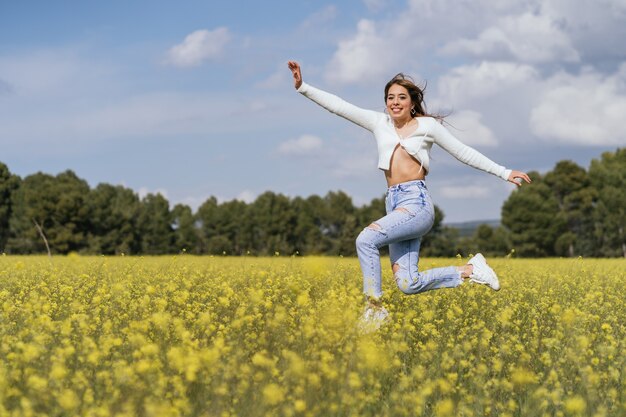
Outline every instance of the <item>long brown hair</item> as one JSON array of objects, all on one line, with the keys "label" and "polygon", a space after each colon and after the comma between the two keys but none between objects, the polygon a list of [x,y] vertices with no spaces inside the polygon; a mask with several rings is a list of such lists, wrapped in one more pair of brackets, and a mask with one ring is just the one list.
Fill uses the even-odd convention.
[{"label": "long brown hair", "polygon": [[418,86],[411,77],[399,72],[386,85],[384,99],[386,103],[388,92],[392,85],[396,84],[406,88],[411,98],[411,101],[415,110],[415,114],[411,112],[412,117],[416,117],[423,116],[432,117],[442,122],[444,116],[437,114],[428,114],[424,101],[424,92],[426,87],[425,83],[423,87]]}]

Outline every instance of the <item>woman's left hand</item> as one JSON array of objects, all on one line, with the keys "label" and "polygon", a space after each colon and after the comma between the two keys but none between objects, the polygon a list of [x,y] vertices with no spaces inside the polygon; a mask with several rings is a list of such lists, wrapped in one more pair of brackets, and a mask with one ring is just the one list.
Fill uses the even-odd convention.
[{"label": "woman's left hand", "polygon": [[526,183],[531,183],[531,179],[525,172],[513,170],[512,171],[508,178],[508,181],[514,184],[519,187],[523,184],[522,180],[528,182]]},{"label": "woman's left hand", "polygon": [[292,73],[294,81],[294,85],[296,89],[299,89],[302,84],[302,78],[300,65],[295,61],[288,61],[288,66]]}]

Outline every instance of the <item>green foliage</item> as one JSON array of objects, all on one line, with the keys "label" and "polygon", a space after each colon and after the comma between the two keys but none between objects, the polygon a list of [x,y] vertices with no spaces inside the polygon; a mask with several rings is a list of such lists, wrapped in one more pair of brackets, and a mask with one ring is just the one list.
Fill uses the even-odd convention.
[{"label": "green foliage", "polygon": [[240,255],[252,249],[247,243],[252,241],[252,237],[254,232],[252,228],[252,221],[248,215],[254,211],[246,203],[234,200],[219,205],[215,197],[210,197],[199,208],[196,217],[200,230],[200,237],[202,244],[202,252],[212,254],[231,254]]},{"label": "green foliage", "polygon": [[537,172],[532,172],[528,174],[532,178],[532,183],[521,187],[513,192],[502,208],[502,224],[511,231],[511,240],[518,255],[525,256],[554,256],[554,242],[564,231],[564,222],[558,217],[559,209],[559,204],[552,191]]},{"label": "green foliage", "polygon": [[174,241],[174,234],[168,201],[159,193],[157,194],[148,194],[143,198],[137,224],[141,241],[141,253],[152,255],[171,253],[172,249],[172,245]]},{"label": "green foliage", "polygon": [[119,186],[114,186],[107,184],[99,184],[90,194],[89,203],[91,216],[90,221],[88,252],[102,254],[135,254],[141,252],[139,233],[137,226],[137,220],[142,207],[138,197],[132,190]]},{"label": "green foliage", "polygon": [[572,257],[576,255],[592,256],[594,251],[591,233],[593,226],[592,214],[593,208],[593,202],[597,196],[595,190],[591,188],[588,174],[583,168],[570,161],[560,161],[553,170],[545,175],[545,182],[550,188],[559,205],[558,221],[564,225],[564,229],[556,239],[554,249],[555,255]]},{"label": "green foliage", "polygon": [[78,178],[73,172],[69,170],[55,176],[39,173],[26,177],[12,196],[12,214],[10,220],[12,235],[8,240],[7,247],[7,252],[30,253],[45,252],[45,243],[34,226],[36,222],[41,228],[49,243],[53,253],[67,253],[73,251],[78,251],[86,247],[87,241],[87,232],[89,228],[90,208],[87,202],[89,191],[89,185],[83,180]]},{"label": "green foliage", "polygon": [[589,170],[590,183],[597,193],[596,205],[593,214],[593,237],[600,256],[619,256],[626,257],[626,148],[621,148],[614,153],[608,152],[602,154],[601,160],[593,160]]},{"label": "green foliage", "polygon": [[[0,163],[0,250],[9,253],[41,253],[46,251],[44,236],[53,253],[144,254],[188,253],[222,255],[333,255],[356,256],[355,239],[361,230],[385,214],[385,198],[376,198],[363,207],[355,207],[350,196],[341,191],[331,191],[326,196],[288,197],[268,190],[251,203],[234,200],[221,203],[211,196],[194,213],[190,207],[180,204],[170,209],[168,200],[160,194],[150,194],[140,199],[135,192],[125,187],[100,184],[93,190],[70,170],[54,176],[38,172],[23,179],[11,174],[6,165]],[[572,256],[626,257],[626,149],[619,149],[593,161],[588,171],[570,161],[559,161],[553,170],[542,175],[536,172],[528,173],[534,181],[512,192],[502,208],[501,227],[480,225],[471,237],[460,236],[459,229],[443,226],[444,213],[435,205],[435,224],[421,242],[421,253],[425,256],[446,257],[481,252],[489,256]],[[41,226],[43,236],[35,225]]]},{"label": "green foliage", "polygon": [[502,208],[502,224],[510,231],[511,243],[519,256],[565,256],[626,257],[626,149],[618,149],[614,152],[605,152],[599,160],[593,160],[588,171],[570,161],[559,161],[553,170],[542,176],[537,173],[530,173],[534,183],[522,187],[513,192]]},{"label": "green foliage", "polygon": [[297,218],[294,233],[295,238],[294,243],[294,248],[297,253],[308,254],[323,254],[330,245],[330,244],[323,234],[321,227],[322,223],[321,214],[324,209],[324,200],[320,197],[315,195],[304,199],[297,196],[292,202]]},{"label": "green foliage", "polygon": [[512,247],[510,233],[505,227],[493,227],[487,224],[480,224],[470,238],[461,239],[459,244],[460,250],[456,252],[464,255],[473,254],[480,252],[487,256],[503,256],[510,252]]},{"label": "green foliage", "polygon": [[440,231],[432,235],[427,235],[428,239],[423,239],[427,245],[421,244],[420,255],[434,257],[451,257],[462,252],[459,246],[459,230],[451,227],[442,227]]},{"label": "green foliage", "polygon": [[9,222],[12,212],[12,208],[11,197],[15,190],[19,187],[20,179],[19,177],[12,174],[11,173],[6,165],[0,162],[0,252],[5,252],[5,246],[9,237]]},{"label": "green foliage", "polygon": [[201,253],[200,238],[200,233],[196,226],[196,219],[190,207],[182,204],[177,204],[172,211],[172,226],[174,230],[174,246],[177,251],[197,254]]},{"label": "green foliage", "polygon": [[[248,213],[248,217],[251,221],[250,223],[252,235],[250,250],[253,254],[270,255],[276,252],[286,254],[293,254],[293,233],[297,217],[295,212],[291,206],[289,198],[281,194],[276,194],[272,192],[265,192],[258,197],[250,206]],[[236,221],[242,220],[239,217]]]}]

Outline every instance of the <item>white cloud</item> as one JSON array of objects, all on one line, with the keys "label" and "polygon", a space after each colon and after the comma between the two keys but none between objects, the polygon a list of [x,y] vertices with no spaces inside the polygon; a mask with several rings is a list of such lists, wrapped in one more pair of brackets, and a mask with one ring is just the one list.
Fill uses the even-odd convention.
[{"label": "white cloud", "polygon": [[[335,52],[326,69],[326,79],[340,83],[360,83],[364,84],[385,79],[399,71],[422,72],[428,70],[437,70],[441,67],[440,58],[436,53],[444,45],[463,39],[471,39],[479,35],[481,28],[494,26],[503,15],[519,16],[534,6],[514,0],[503,0],[496,2],[488,0],[478,0],[460,5],[455,0],[407,0],[407,7],[394,13],[386,14],[384,18],[375,20],[361,19],[358,23],[353,34],[339,41]],[[519,36],[526,35],[530,30],[528,20],[520,17],[518,26]],[[384,3],[389,3],[385,0],[365,0],[366,6],[375,8]]]},{"label": "white cloud", "polygon": [[465,110],[456,112],[446,118],[452,127],[450,131],[464,143],[471,146],[496,146],[498,142],[493,132],[486,126],[482,122],[482,115],[476,111]]},{"label": "white cloud", "polygon": [[461,104],[470,104],[473,100],[501,93],[506,90],[539,79],[539,72],[529,65],[506,62],[494,62],[484,61],[479,64],[459,66],[453,69],[439,78],[438,87],[440,98],[446,102],[456,105]]},{"label": "white cloud", "polygon": [[315,154],[322,149],[323,142],[319,137],[312,135],[303,135],[296,139],[288,140],[280,144],[277,149],[278,153],[282,155],[293,156],[309,156]]},{"label": "white cloud", "polygon": [[249,190],[243,190],[235,199],[246,203],[249,204],[253,202],[257,197],[256,193],[253,192]]},{"label": "white cloud", "polygon": [[553,19],[548,16],[527,12],[520,15],[503,17],[497,21],[495,25],[486,29],[475,39],[461,39],[450,42],[442,48],[441,53],[454,55],[467,53],[474,56],[495,58],[504,57],[511,57],[524,62],[538,63],[558,61],[577,62],[580,58],[567,33],[557,26]]},{"label": "white cloud", "polygon": [[[326,68],[326,79],[338,83],[357,83],[366,84],[385,80],[399,70],[416,73],[439,71],[441,67],[448,67],[450,58],[473,58],[531,64],[539,71],[550,65],[568,64],[578,64],[591,58],[596,63],[615,66],[615,58],[623,60],[626,55],[626,50],[614,41],[626,37],[626,6],[623,0],[582,0],[574,2],[566,0],[502,0],[498,1],[478,0],[461,5],[452,0],[407,0],[407,7],[388,14],[379,19],[360,20],[352,33],[338,42],[334,53]],[[367,5],[377,5],[379,0],[364,0]],[[442,51],[448,53],[446,57],[441,56]]]},{"label": "white cloud", "polygon": [[537,106],[532,110],[530,121],[532,132],[543,139],[578,145],[603,146],[626,146],[626,125],[623,118],[626,113],[626,62],[616,73],[606,76],[592,69],[588,69],[577,76],[561,72],[547,80],[543,94],[539,98]]},{"label": "white cloud", "polygon": [[[520,9],[515,1],[498,3],[498,7],[486,0],[479,0],[460,7],[457,2],[450,0],[409,0],[405,9],[391,14],[387,14],[385,18],[376,20],[368,19],[360,19],[353,34],[339,41],[335,53],[326,68],[326,80],[337,83],[355,83],[368,84],[374,81],[386,80],[399,71],[409,71],[416,72],[433,65],[438,58],[435,53],[444,44],[462,37],[474,36],[477,28],[489,26],[495,19],[494,14],[503,10],[514,11]],[[368,7],[375,7],[388,2],[385,0],[365,0]]]},{"label": "white cloud", "polygon": [[622,0],[542,0],[538,8],[542,14],[553,17],[569,35],[583,59],[589,62],[599,62],[616,59],[623,60],[626,56],[626,50],[618,40],[626,38],[626,2]]},{"label": "white cloud", "polygon": [[228,29],[223,26],[212,31],[206,30],[197,30],[186,36],[183,42],[171,48],[168,53],[168,62],[175,66],[182,67],[190,67],[199,65],[203,62],[215,58],[220,55],[222,51],[231,39],[231,35]]},{"label": "white cloud", "polygon": [[383,37],[377,33],[376,22],[364,19],[358,23],[356,36],[340,41],[337,49],[326,70],[326,77],[330,82],[345,83],[352,83],[365,82],[388,73],[391,66],[396,65],[392,58],[395,51],[384,41]]}]

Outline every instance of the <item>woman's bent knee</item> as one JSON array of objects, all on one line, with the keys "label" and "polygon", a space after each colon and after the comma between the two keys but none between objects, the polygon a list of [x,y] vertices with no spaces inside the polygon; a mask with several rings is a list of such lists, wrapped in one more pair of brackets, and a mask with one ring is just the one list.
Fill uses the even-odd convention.
[{"label": "woman's bent knee", "polygon": [[413,281],[409,274],[408,274],[406,270],[402,271],[401,265],[397,264],[392,265],[392,269],[396,283],[398,287],[403,293],[408,295],[413,294]]},{"label": "woman's bent knee", "polygon": [[398,265],[398,269],[394,268],[394,276],[398,287],[404,294],[409,295],[413,295],[424,291],[422,278],[419,273],[415,276],[411,276],[411,274],[406,271],[402,273],[401,269]]},{"label": "woman's bent knee", "polygon": [[397,285],[401,292],[402,292],[406,295],[411,295],[415,293],[409,281],[405,279],[397,279]]}]

